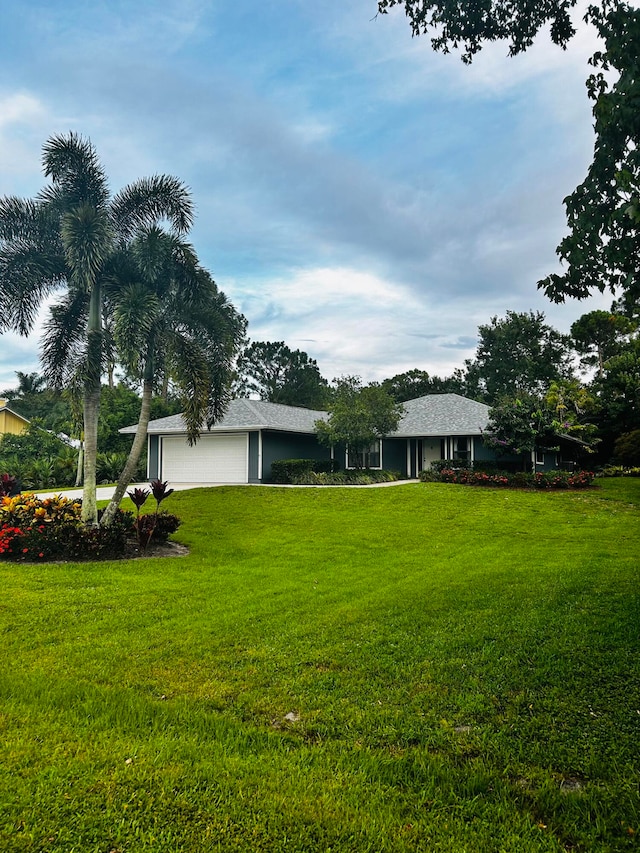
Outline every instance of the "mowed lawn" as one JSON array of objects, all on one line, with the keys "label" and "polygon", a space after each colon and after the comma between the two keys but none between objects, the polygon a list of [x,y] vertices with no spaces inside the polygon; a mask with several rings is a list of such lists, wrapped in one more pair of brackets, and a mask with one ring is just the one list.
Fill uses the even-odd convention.
[{"label": "mowed lawn", "polygon": [[178,851],[469,851],[613,851],[638,849],[640,758],[640,480],[610,480],[585,493],[533,493],[433,484],[364,489],[294,489],[231,487],[176,493],[163,506],[185,519],[175,538],[191,547],[187,557],[87,564],[29,565],[0,564],[0,850],[69,853],[128,853]]}]

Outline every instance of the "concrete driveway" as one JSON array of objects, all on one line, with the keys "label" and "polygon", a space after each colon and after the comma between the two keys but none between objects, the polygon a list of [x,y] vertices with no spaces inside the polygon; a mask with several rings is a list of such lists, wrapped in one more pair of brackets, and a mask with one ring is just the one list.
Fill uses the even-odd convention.
[{"label": "concrete driveway", "polygon": [[[236,484],[214,483],[177,483],[169,482],[168,486],[176,491],[186,490],[199,488],[218,487],[226,485],[239,485],[272,487],[277,488],[349,488],[347,489],[390,487],[420,482],[415,480],[403,480],[363,485],[315,486],[317,485],[306,486],[275,484]],[[61,494],[65,497],[74,499],[82,497],[82,489],[63,490],[36,492],[36,496],[41,499]],[[116,486],[98,486],[97,491],[97,501],[108,500],[112,497]],[[137,487],[149,489],[149,482],[133,483],[128,487],[127,491]]]}]

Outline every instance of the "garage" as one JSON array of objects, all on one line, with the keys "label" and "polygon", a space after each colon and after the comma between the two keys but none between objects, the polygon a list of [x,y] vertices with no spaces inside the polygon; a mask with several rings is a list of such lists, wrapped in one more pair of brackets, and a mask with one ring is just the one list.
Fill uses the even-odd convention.
[{"label": "garage", "polygon": [[161,440],[162,444],[162,479],[175,482],[210,483],[248,483],[248,432],[202,435],[195,445],[189,446],[185,436],[163,436]]}]

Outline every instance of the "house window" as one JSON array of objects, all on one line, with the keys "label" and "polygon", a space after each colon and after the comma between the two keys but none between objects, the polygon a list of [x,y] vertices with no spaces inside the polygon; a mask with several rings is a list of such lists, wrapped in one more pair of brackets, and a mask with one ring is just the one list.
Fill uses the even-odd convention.
[{"label": "house window", "polygon": [[366,450],[355,453],[349,449],[347,451],[347,468],[374,468],[381,469],[381,443],[379,439],[373,442]]},{"label": "house window", "polygon": [[469,441],[467,437],[456,437],[454,440],[454,453],[453,458],[456,459],[465,460],[469,458]]},{"label": "house window", "polygon": [[540,449],[536,449],[535,454],[535,465],[544,465],[545,459],[545,455],[544,450]]}]

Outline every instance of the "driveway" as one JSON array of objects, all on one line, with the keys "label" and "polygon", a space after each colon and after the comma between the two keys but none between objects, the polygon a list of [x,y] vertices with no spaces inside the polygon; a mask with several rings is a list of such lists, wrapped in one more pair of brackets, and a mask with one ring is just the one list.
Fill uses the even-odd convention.
[{"label": "driveway", "polygon": [[[368,485],[328,486],[305,486],[274,484],[240,484],[242,485],[284,488],[346,488],[350,489],[361,488],[367,488],[390,487],[419,482],[418,480],[401,480],[389,482],[377,483]],[[82,488],[65,490],[36,492],[36,496],[41,499],[61,494],[65,497],[74,499],[82,497]],[[219,483],[176,483],[170,482],[168,486],[176,491],[180,491],[199,488],[218,487],[231,484]],[[116,486],[98,486],[97,491],[97,501],[108,500],[112,497]],[[149,482],[131,484],[126,491],[139,487],[149,489]]]}]

